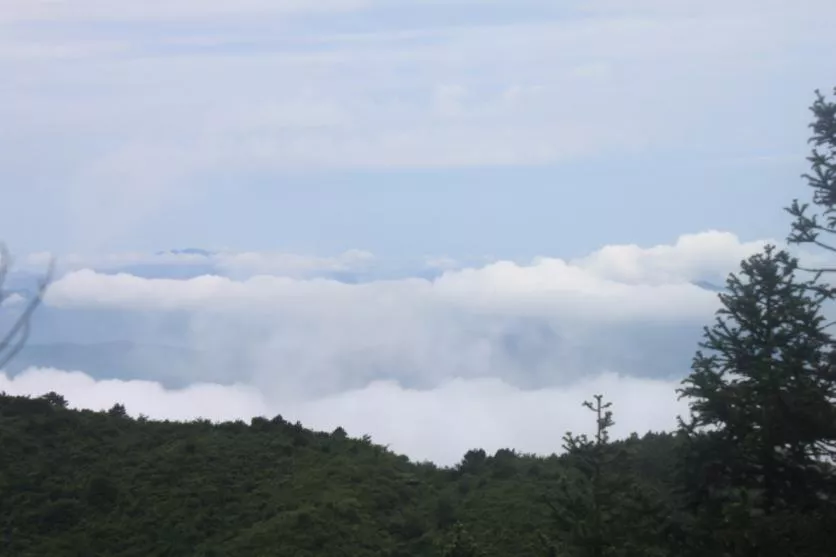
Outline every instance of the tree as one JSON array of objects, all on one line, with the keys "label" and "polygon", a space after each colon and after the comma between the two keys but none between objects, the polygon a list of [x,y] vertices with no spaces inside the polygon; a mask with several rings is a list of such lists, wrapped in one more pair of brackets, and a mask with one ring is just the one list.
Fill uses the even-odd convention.
[{"label": "tree", "polygon": [[124,418],[128,417],[126,409],[124,405],[120,403],[115,403],[107,412],[108,416],[119,418]]},{"label": "tree", "polygon": [[554,540],[543,537],[549,555],[562,555],[583,557],[648,556],[665,554],[666,520],[669,512],[661,507],[652,493],[637,482],[631,471],[629,455],[623,446],[616,447],[609,443],[609,430],[614,424],[610,402],[603,403],[603,395],[594,395],[595,402],[586,401],[582,404],[596,414],[596,431],[594,439],[568,432],[564,437],[565,458],[573,474],[564,477],[554,502],[547,498],[555,528]]},{"label": "tree", "polygon": [[462,524],[457,522],[454,526],[448,542],[443,548],[441,553],[443,557],[477,557],[482,554],[473,538],[467,531]]},{"label": "tree", "polygon": [[[4,368],[19,352],[23,347],[29,336],[31,327],[31,319],[34,312],[40,304],[51,281],[54,270],[54,260],[50,259],[46,274],[38,284],[35,295],[27,301],[19,315],[5,335],[0,336],[0,369]],[[6,284],[13,260],[5,244],[0,243],[0,305],[4,305],[10,300],[13,293],[7,290]]]},{"label": "tree", "polygon": [[735,555],[789,555],[802,546],[819,543],[821,539],[804,540],[798,518],[809,524],[833,514],[833,470],[827,464],[836,454],[836,374],[821,305],[828,295],[817,288],[816,279],[803,281],[797,278],[798,260],[770,245],[762,252],[742,261],[740,273],[729,275],[713,327],[704,329],[704,338],[694,359],[691,371],[678,394],[689,399],[690,421],[680,420],[681,431],[688,440],[682,475],[689,503],[701,522],[701,537],[707,541],[706,528],[716,533],[710,538],[718,547],[697,549],[698,553],[730,551]]},{"label": "tree", "polygon": [[458,471],[463,474],[465,473],[478,474],[484,469],[487,461],[487,455],[484,449],[471,449],[466,452],[462,460],[458,465]]},{"label": "tree", "polygon": [[53,391],[51,391],[39,397],[47,402],[51,405],[58,408],[67,408],[68,404],[67,400],[61,395]]},{"label": "tree", "polygon": [[[810,126],[813,132],[809,142],[814,146],[808,160],[811,164],[811,171],[802,176],[812,191],[812,208],[810,203],[802,203],[795,199],[785,210],[795,218],[788,240],[790,244],[815,245],[829,252],[836,253],[836,239],[830,240],[836,233],[836,102],[831,102],[817,90],[816,99],[810,108],[814,118]],[[819,273],[829,273],[836,272],[836,267],[818,267],[810,269]]]},{"label": "tree", "polygon": [[611,506],[611,498],[614,494],[605,484],[607,479],[605,467],[613,461],[613,455],[606,451],[606,446],[609,440],[609,428],[614,425],[610,402],[602,403],[603,395],[594,395],[595,405],[589,401],[584,401],[583,405],[596,413],[596,426],[595,441],[590,440],[585,434],[575,436],[570,432],[565,433],[563,447],[584,480],[581,484],[565,478],[561,486],[561,496],[558,505],[551,505],[553,516],[564,541],[564,552],[568,549],[566,545],[580,549],[579,554],[592,557],[600,557],[609,553],[608,549],[616,542],[614,533],[610,531],[611,523],[608,519],[613,514],[607,507]]}]

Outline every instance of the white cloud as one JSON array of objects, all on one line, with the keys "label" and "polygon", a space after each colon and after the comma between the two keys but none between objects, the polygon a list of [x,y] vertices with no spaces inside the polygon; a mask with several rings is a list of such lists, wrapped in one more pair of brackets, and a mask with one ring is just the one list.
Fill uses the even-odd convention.
[{"label": "white cloud", "polygon": [[368,433],[375,441],[418,460],[428,459],[441,464],[455,464],[469,448],[485,448],[489,453],[503,447],[541,454],[560,452],[561,437],[568,430],[578,433],[592,433],[594,418],[580,403],[601,392],[614,404],[615,419],[614,436],[623,437],[634,431],[668,430],[675,426],[675,417],[688,411],[685,402],[676,400],[675,383],[630,378],[607,374],[581,381],[565,388],[524,391],[494,379],[476,380],[453,379],[432,390],[409,390],[391,382],[376,382],[362,389],[324,398],[287,403],[273,400],[251,387],[201,384],[182,390],[166,390],[156,383],[139,381],[94,380],[80,372],[67,372],[51,369],[33,369],[11,379],[0,372],[0,390],[10,394],[38,396],[53,390],[64,395],[72,407],[105,410],[117,402],[124,404],[131,415],[144,414],[157,419],[189,420],[200,417],[216,420],[248,419],[259,415],[271,417],[279,413],[290,421],[301,420],[306,427],[329,432],[340,425],[356,438]]},{"label": "white cloud", "polygon": [[352,11],[368,6],[372,2],[365,0],[321,0],[315,3],[302,0],[147,0],[141,3],[113,2],[106,0],[0,0],[0,22],[53,21],[94,21],[98,20],[121,21],[156,21],[190,19],[202,20],[233,16],[275,16]]},{"label": "white cloud", "polygon": [[431,256],[423,258],[426,266],[432,269],[451,270],[459,268],[463,265],[457,260],[447,256]]},{"label": "white cloud", "polygon": [[[216,276],[205,276],[184,280],[142,278],[126,274],[103,274],[87,269],[67,274],[50,288],[45,301],[54,307],[89,307],[126,309],[195,310],[208,305],[230,311],[251,311],[253,307],[277,309],[323,307],[339,304],[385,308],[394,302],[414,305],[409,300],[420,300],[419,305],[429,312],[441,307],[505,314],[546,316],[559,314],[566,318],[617,321],[702,315],[714,303],[714,295],[691,285],[689,281],[733,269],[743,255],[756,251],[760,243],[742,244],[732,234],[709,233],[681,237],[675,246],[659,246],[645,250],[635,246],[615,246],[607,247],[574,265],[557,258],[539,258],[528,266],[501,260],[481,267],[447,271],[435,280],[411,279],[352,285],[322,279],[304,280],[281,276],[256,275],[242,281]],[[220,259],[224,264],[242,269],[248,266],[267,271],[274,263],[280,271],[312,266],[329,267],[318,259],[280,257],[277,261],[251,252]],[[369,256],[362,252],[349,252],[344,257],[347,262],[366,261]],[[346,268],[338,261],[328,261],[333,269]]]},{"label": "white cloud", "polygon": [[29,270],[40,270],[55,256],[61,273],[87,269],[102,272],[112,272],[135,266],[158,267],[163,275],[165,267],[191,267],[200,268],[211,267],[220,275],[234,277],[250,277],[256,275],[276,275],[290,277],[305,277],[322,273],[365,270],[376,261],[374,255],[364,250],[349,250],[334,256],[316,256],[277,252],[244,252],[229,250],[172,250],[155,253],[141,252],[127,252],[91,255],[87,254],[73,253],[56,256],[48,252],[38,252],[27,255],[22,262],[22,268]]},{"label": "white cloud", "polygon": [[299,276],[315,272],[356,270],[365,268],[375,260],[374,255],[366,251],[360,250],[350,250],[335,257],[324,257],[302,256],[296,254],[255,252],[221,253],[215,258],[220,269],[238,275],[249,276],[263,274],[289,276]]},{"label": "white cloud", "polygon": [[9,307],[21,305],[25,302],[25,298],[17,293],[12,293],[2,300],[2,303],[0,303],[0,307]]},{"label": "white cloud", "polygon": [[585,258],[577,260],[575,264],[600,276],[626,283],[657,284],[694,280],[708,280],[723,281],[729,272],[736,269],[741,260],[761,250],[766,243],[779,243],[775,241],[760,241],[742,242],[731,232],[709,231],[703,233],[681,235],[674,245],[661,245],[645,249],[636,245],[617,245],[607,246]]},{"label": "white cloud", "polygon": [[[172,315],[188,315],[186,337],[177,340],[202,351],[202,358],[176,378],[190,387],[176,391],[148,381],[122,381],[52,370],[33,370],[13,378],[0,376],[0,388],[15,393],[39,394],[56,389],[78,406],[103,409],[122,401],[130,411],[156,417],[229,419],[278,414],[317,429],[345,428],[353,435],[371,434],[373,438],[415,458],[452,464],[468,449],[480,446],[490,451],[503,447],[545,453],[559,449],[559,437],[568,429],[588,432],[594,422],[580,403],[599,392],[614,400],[618,435],[672,427],[676,414],[684,412],[685,402],[676,400],[675,390],[696,349],[702,325],[708,324],[718,304],[717,295],[690,284],[692,280],[716,277],[738,269],[739,260],[760,250],[764,242],[743,242],[731,234],[713,231],[682,236],[670,246],[609,246],[574,262],[542,257],[529,264],[501,261],[447,272],[436,279],[378,280],[355,285],[326,280],[261,275],[242,280],[208,276],[187,280],[145,279],[125,274],[106,275],[87,270],[70,273],[52,286],[44,303],[50,311],[106,309],[101,315],[141,315],[143,320]],[[167,371],[167,361],[147,363]],[[175,342],[165,326],[165,342]]]},{"label": "white cloud", "polygon": [[541,454],[560,452],[561,437],[568,430],[578,433],[593,433],[594,417],[580,404],[599,392],[613,402],[616,425],[612,430],[615,437],[624,437],[634,431],[643,433],[649,430],[669,430],[675,427],[675,416],[687,414],[687,403],[676,400],[676,383],[621,377],[614,374],[603,374],[565,387],[526,391],[515,388],[495,379],[475,380],[455,379],[431,391],[407,390],[393,383],[375,383],[360,391],[349,392],[294,408],[294,416],[329,431],[340,424],[353,436],[368,433],[378,442],[391,444],[392,448],[419,459],[425,458],[446,464],[457,462],[466,450],[482,447],[491,453],[503,447]]},{"label": "white cloud", "polygon": [[194,265],[205,264],[208,258],[204,255],[193,253],[186,253],[164,252],[160,253],[126,252],[106,254],[89,255],[74,253],[58,255],[48,252],[29,253],[22,262],[23,266],[28,269],[43,268],[54,256],[62,269],[75,270],[86,268],[94,268],[98,270],[106,270],[135,265],[151,265],[155,264],[164,265]]},{"label": "white cloud", "polygon": [[[61,40],[45,41],[23,40],[0,40],[0,62],[11,62],[34,63],[45,61],[85,60],[97,55],[106,55],[123,52],[127,49],[126,43],[118,41]],[[0,22],[2,22],[2,15],[0,15]]]},{"label": "white cloud", "polygon": [[[80,84],[92,88],[107,87],[110,97],[63,104],[48,96],[36,107],[45,111],[20,122],[28,127],[38,122],[102,126],[120,138],[120,146],[91,167],[130,173],[139,171],[158,148],[171,156],[155,161],[154,167],[221,165],[287,167],[322,165],[341,167],[455,166],[481,164],[523,164],[556,161],[585,154],[637,148],[651,142],[688,138],[682,131],[701,117],[693,104],[687,112],[674,99],[705,88],[705,79],[742,78],[746,62],[769,55],[775,48],[772,31],[784,24],[780,17],[730,18],[722,12],[694,18],[602,18],[519,24],[426,29],[421,40],[388,31],[364,35],[377,41],[373,48],[315,29],[297,38],[299,48],[283,50],[257,32],[250,41],[261,46],[244,54],[198,52],[124,58],[78,65],[72,75],[35,71],[27,81],[44,87]],[[176,135],[155,133],[152,140],[141,132],[150,126],[157,130],[176,125]],[[706,94],[698,106],[709,110],[716,99]],[[310,40],[325,41],[325,48],[310,50]],[[30,105],[27,94],[14,104]]]},{"label": "white cloud", "polygon": [[182,390],[167,390],[157,383],[148,381],[96,380],[79,371],[67,371],[48,368],[32,368],[13,378],[0,373],[0,390],[13,395],[29,395],[38,396],[50,391],[58,392],[70,402],[72,407],[99,410],[107,410],[116,403],[124,403],[132,415],[144,414],[160,419],[188,420],[200,417],[215,420],[229,420],[266,414],[268,408],[258,392],[251,387],[236,385],[196,384]]},{"label": "white cloud", "polygon": [[[87,0],[46,3],[5,0],[0,9],[6,21],[57,19],[67,27],[4,26],[13,31],[0,45],[0,70],[17,77],[0,94],[0,116],[10,140],[0,139],[0,152],[22,168],[26,181],[42,182],[65,198],[74,243],[97,248],[104,229],[112,238],[156,217],[163,207],[184,206],[213,187],[213,177],[224,175],[276,174],[299,169],[395,169],[554,164],[580,158],[679,148],[758,152],[769,147],[769,115],[751,111],[750,85],[785,81],[782,60],[819,64],[825,75],[830,59],[817,58],[835,47],[831,33],[818,33],[821,23],[832,20],[836,3],[814,2],[789,6],[772,2],[762,9],[713,1],[673,8],[662,2],[646,2],[629,9],[603,1],[574,7],[593,10],[593,16],[539,17],[543,2],[522,2],[518,19],[504,25],[474,19],[472,24],[453,27],[445,23],[445,6],[414,3],[409,7],[425,19],[414,23],[386,3],[348,0],[327,2],[197,2],[190,0],[136,4]],[[172,19],[180,18],[213,21],[212,31],[140,27],[127,39],[79,37],[68,21]],[[282,14],[365,9],[366,19],[342,26],[316,19],[294,27]],[[739,120],[730,130],[727,125],[730,116]]]},{"label": "white cloud", "polygon": [[[361,388],[374,380],[395,379],[405,386],[434,387],[453,377],[467,378],[494,377],[514,385],[538,387],[559,385],[609,369],[646,376],[677,376],[686,368],[701,325],[709,320],[718,303],[716,295],[689,283],[689,279],[718,271],[717,262],[727,262],[730,272],[737,264],[730,256],[751,248],[745,244],[717,242],[715,232],[683,239],[668,248],[654,247],[625,262],[619,248],[607,248],[578,265],[554,258],[540,258],[529,264],[500,261],[446,272],[434,280],[412,278],[347,284],[331,280],[258,275],[241,280],[218,276],[202,276],[186,280],[142,278],[127,274],[102,274],[88,269],[69,273],[52,285],[44,302],[49,309],[64,311],[95,309],[166,316],[188,314],[188,333],[178,341],[209,353],[184,379],[192,381],[203,379],[244,381],[275,397],[320,396]],[[630,274],[636,264],[646,270]]]}]

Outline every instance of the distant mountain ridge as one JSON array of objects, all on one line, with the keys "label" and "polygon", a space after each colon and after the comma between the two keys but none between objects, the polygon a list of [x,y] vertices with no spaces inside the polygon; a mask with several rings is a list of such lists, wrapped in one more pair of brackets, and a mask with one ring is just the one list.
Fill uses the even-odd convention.
[{"label": "distant mountain ridge", "polygon": [[155,252],[155,255],[175,254],[176,255],[197,255],[205,257],[211,257],[219,252],[207,250],[199,248],[184,248],[182,249],[173,249]]},{"label": "distant mountain ridge", "polygon": [[719,286],[711,282],[704,280],[697,280],[690,283],[700,288],[714,292],[721,292],[726,289],[722,286]]}]

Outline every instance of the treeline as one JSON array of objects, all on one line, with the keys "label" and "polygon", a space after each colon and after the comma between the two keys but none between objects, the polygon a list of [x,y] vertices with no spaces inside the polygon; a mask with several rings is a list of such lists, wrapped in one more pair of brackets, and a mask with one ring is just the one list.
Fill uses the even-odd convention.
[{"label": "treeline", "polygon": [[[14,556],[330,556],[524,556],[611,557],[832,556],[836,543],[836,352],[826,313],[836,297],[836,288],[828,280],[836,267],[810,267],[776,246],[766,246],[728,278],[715,321],[706,328],[691,369],[678,392],[691,409],[674,431],[612,441],[613,409],[601,394],[586,402],[595,435],[565,434],[561,456],[537,457],[503,449],[492,455],[472,449],[452,469],[411,461],[371,442],[371,438],[352,439],[340,428],[331,433],[313,432],[279,417],[215,424],[202,420],[182,424],[132,418],[118,403],[108,412],[73,411],[56,392],[37,398],[0,396],[0,554]],[[808,201],[794,200],[786,210],[793,218],[787,242],[836,253],[828,239],[836,235],[836,104],[817,92],[813,111]]]},{"label": "treeline", "polygon": [[[482,450],[470,450],[455,468],[411,462],[366,438],[349,438],[341,428],[329,433],[312,431],[279,417],[222,423],[199,420],[183,423],[130,418],[119,405],[108,411],[70,410],[62,396],[52,393],[36,398],[0,396],[0,556],[331,556],[439,556],[443,555],[526,556],[548,555],[553,542],[564,539],[554,520],[552,505],[569,504],[563,493],[579,498],[584,494],[585,470],[568,455],[537,457],[502,449],[491,455]],[[607,445],[623,452],[629,475],[666,508],[672,508],[674,435],[665,433],[651,433]],[[603,483],[614,488],[616,482],[605,469]],[[629,495],[613,497],[630,504]]]}]

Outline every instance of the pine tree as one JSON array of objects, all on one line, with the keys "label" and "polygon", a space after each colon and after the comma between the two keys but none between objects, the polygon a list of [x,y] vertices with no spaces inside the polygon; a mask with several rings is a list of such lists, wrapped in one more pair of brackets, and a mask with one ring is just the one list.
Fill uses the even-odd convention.
[{"label": "pine tree", "polygon": [[[814,118],[810,126],[813,132],[809,140],[813,148],[808,160],[812,166],[810,172],[803,175],[812,193],[812,203],[802,203],[796,198],[786,210],[795,219],[788,240],[790,244],[802,244],[818,246],[829,252],[836,253],[836,243],[831,239],[836,233],[836,102],[831,102],[817,90],[816,99],[810,108]],[[836,267],[819,267],[812,270],[825,273],[836,273]],[[836,291],[830,291],[831,296],[836,295]]]},{"label": "pine tree", "polygon": [[705,328],[703,341],[679,393],[690,400],[690,421],[679,420],[682,431],[689,441],[683,463],[682,476],[689,502],[704,530],[711,529],[713,547],[692,544],[696,554],[717,551],[733,555],[807,555],[806,551],[821,550],[826,531],[813,529],[813,536],[804,540],[803,527],[821,526],[824,519],[833,518],[833,469],[826,464],[836,456],[836,376],[831,356],[832,340],[827,333],[821,305],[827,294],[817,289],[815,281],[797,279],[798,261],[786,252],[767,245],[764,251],[742,262],[740,272],[729,277],[713,327]]},{"label": "pine tree", "polygon": [[106,413],[110,416],[118,418],[124,418],[128,417],[127,411],[124,405],[120,403],[115,403]]},{"label": "pine tree", "polygon": [[603,395],[594,395],[595,402],[585,401],[584,406],[594,412],[596,417],[596,432],[593,439],[568,432],[564,437],[565,460],[574,474],[564,477],[555,498],[546,498],[554,524],[554,536],[542,536],[548,555],[587,557],[619,557],[664,555],[667,516],[671,513],[662,507],[657,496],[639,484],[631,472],[629,456],[624,447],[616,447],[610,443],[609,430],[614,424],[610,402],[603,402]]}]

